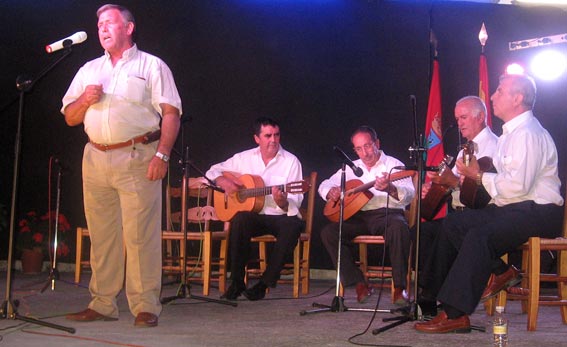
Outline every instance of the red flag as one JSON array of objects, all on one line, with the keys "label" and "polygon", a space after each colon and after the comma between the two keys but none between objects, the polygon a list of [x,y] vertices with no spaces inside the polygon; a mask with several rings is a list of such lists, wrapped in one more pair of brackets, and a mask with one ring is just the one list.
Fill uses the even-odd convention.
[{"label": "red flag", "polygon": [[486,57],[482,52],[480,56],[479,69],[479,97],[485,102],[487,110],[487,123],[488,127],[492,128],[492,120],[490,103],[489,96],[490,96],[489,91],[489,86],[488,71]]},{"label": "red flag", "polygon": [[[434,58],[433,63],[433,67],[428,106],[426,121],[426,127],[425,134],[427,141],[427,155],[426,166],[436,166],[440,165],[444,157],[444,152],[442,134],[442,118],[441,97],[441,93],[439,71],[439,66],[437,58]],[[436,216],[435,219],[444,217],[447,212],[447,206],[445,205]]]}]

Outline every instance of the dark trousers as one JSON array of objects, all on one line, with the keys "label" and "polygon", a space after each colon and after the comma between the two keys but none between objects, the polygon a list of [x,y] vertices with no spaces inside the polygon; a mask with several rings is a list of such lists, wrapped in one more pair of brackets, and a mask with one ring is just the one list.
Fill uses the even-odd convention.
[{"label": "dark trousers", "polygon": [[[409,229],[403,210],[397,209],[389,209],[386,228],[386,208],[369,211],[360,211],[343,223],[342,231],[340,280],[345,287],[364,281],[364,276],[356,264],[353,254],[355,245],[351,241],[358,235],[383,235],[387,246],[393,271],[393,279],[396,288],[405,288],[410,244]],[[339,223],[333,223],[325,226],[321,232],[322,241],[336,268],[337,267],[339,235]]]},{"label": "dark trousers", "polygon": [[298,239],[305,226],[305,222],[300,219],[296,216],[278,215],[262,215],[252,212],[238,212],[233,218],[230,223],[230,232],[229,241],[231,265],[231,279],[234,281],[244,281],[245,267],[250,257],[251,238],[257,236],[269,234],[276,236],[277,240],[267,259],[267,267],[261,279],[268,287],[275,287],[286,259],[286,256],[292,252],[298,241]]},{"label": "dark trousers", "polygon": [[550,204],[539,205],[530,200],[501,207],[490,205],[484,209],[464,211],[458,214],[451,214],[444,219],[442,229],[434,243],[434,247],[427,271],[429,275],[423,293],[424,297],[438,300],[465,314],[472,314],[478,304],[494,266],[494,262],[503,255],[514,250],[533,236],[552,238],[561,235],[562,207]]}]

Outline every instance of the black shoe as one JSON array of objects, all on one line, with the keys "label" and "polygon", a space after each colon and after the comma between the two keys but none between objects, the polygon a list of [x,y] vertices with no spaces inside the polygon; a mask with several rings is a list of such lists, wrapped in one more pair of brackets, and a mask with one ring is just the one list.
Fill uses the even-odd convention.
[{"label": "black shoe", "polygon": [[260,280],[257,284],[250,288],[245,290],[243,294],[247,299],[251,301],[255,301],[260,300],[264,298],[266,293],[267,285],[265,284],[261,281]]},{"label": "black shoe", "polygon": [[231,284],[224,294],[219,298],[228,300],[232,301],[235,301],[246,289],[246,287],[243,281],[235,281],[233,280]]}]

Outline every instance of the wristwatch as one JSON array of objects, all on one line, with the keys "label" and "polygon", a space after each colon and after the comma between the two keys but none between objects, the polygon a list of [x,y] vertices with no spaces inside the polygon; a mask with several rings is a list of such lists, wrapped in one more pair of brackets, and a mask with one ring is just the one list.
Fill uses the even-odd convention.
[{"label": "wristwatch", "polygon": [[162,160],[163,161],[167,163],[169,160],[170,159],[169,156],[166,155],[158,151],[159,152],[156,152],[155,156]]}]

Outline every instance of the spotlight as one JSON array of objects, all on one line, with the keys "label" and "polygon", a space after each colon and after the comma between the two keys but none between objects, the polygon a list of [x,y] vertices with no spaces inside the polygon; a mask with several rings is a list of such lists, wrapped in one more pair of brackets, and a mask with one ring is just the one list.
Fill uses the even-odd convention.
[{"label": "spotlight", "polygon": [[512,63],[507,66],[506,71],[507,74],[522,75],[523,75],[525,70],[520,64],[516,63]]},{"label": "spotlight", "polygon": [[564,55],[556,51],[552,50],[548,50],[540,53],[532,59],[530,67],[533,75],[538,78],[544,80],[552,80],[557,78],[563,74],[567,68],[567,61]]}]

